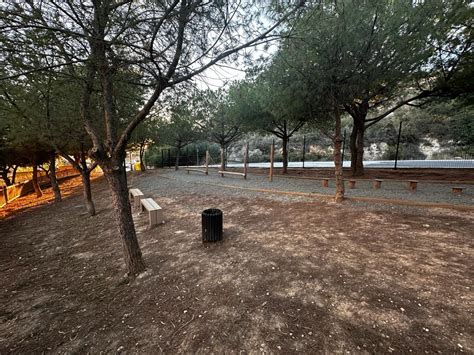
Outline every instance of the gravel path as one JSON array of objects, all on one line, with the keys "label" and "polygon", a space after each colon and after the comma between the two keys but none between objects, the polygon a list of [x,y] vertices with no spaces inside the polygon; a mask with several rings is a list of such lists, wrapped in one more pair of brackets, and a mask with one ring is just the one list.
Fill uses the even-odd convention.
[{"label": "gravel path", "polygon": [[[266,176],[251,175],[245,180],[240,177],[229,176],[222,178],[216,172],[210,172],[209,176],[193,173],[188,174],[183,170],[177,171],[163,169],[165,170],[150,171],[145,175],[131,176],[130,184],[146,191],[157,193],[163,196],[173,195],[178,187],[182,191],[184,183],[186,190],[190,193],[206,193],[213,194],[217,192],[232,196],[254,198],[262,197],[285,201],[304,200],[314,200],[315,198],[300,196],[272,194],[249,190],[245,190],[240,188],[277,190],[291,192],[313,193],[331,196],[335,194],[334,181],[330,181],[330,188],[323,188],[320,181],[314,180],[274,177],[274,181],[270,183]],[[403,200],[417,202],[464,205],[474,206],[474,187],[467,185],[462,195],[452,195],[450,184],[418,183],[418,192],[414,193],[408,191],[406,183],[388,181],[384,181],[380,190],[373,190],[371,181],[357,181],[357,189],[346,189],[346,197],[364,197]],[[318,198],[323,202],[328,199]],[[159,184],[156,179],[160,179]]]}]

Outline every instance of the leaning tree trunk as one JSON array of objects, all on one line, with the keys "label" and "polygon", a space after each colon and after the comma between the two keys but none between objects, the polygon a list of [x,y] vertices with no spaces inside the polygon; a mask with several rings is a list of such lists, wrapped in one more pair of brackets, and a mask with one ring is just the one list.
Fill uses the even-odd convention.
[{"label": "leaning tree trunk", "polygon": [[342,202],[344,198],[344,186],[343,173],[341,147],[342,149],[341,124],[341,119],[340,114],[338,108],[336,108],[335,112],[335,116],[336,121],[334,139],[333,141],[334,145],[334,153],[333,155],[335,167],[335,181],[336,187],[335,202]]},{"label": "leaning tree trunk", "polygon": [[43,194],[39,185],[38,180],[38,169],[36,165],[33,166],[32,181],[33,187],[37,197],[41,197]]},{"label": "leaning tree trunk", "polygon": [[282,172],[283,174],[287,174],[288,170],[288,137],[286,136],[285,135],[282,139],[282,153],[283,167]]},{"label": "leaning tree trunk", "polygon": [[124,170],[119,167],[117,170],[108,169],[104,169],[104,173],[112,192],[113,208],[118,228],[122,243],[123,253],[129,276],[133,276],[137,275],[145,270],[145,264],[143,260],[141,251],[138,242],[135,230],[129,198]]},{"label": "leaning tree trunk", "polygon": [[363,124],[358,128],[357,135],[357,152],[356,156],[357,156],[354,176],[362,176],[364,173],[364,167],[363,163],[364,155],[364,142],[365,128]]},{"label": "leaning tree trunk", "polygon": [[81,169],[81,170],[78,171],[80,172],[83,185],[83,193],[87,211],[90,216],[94,216],[96,213],[95,207],[92,199],[91,186],[90,175],[91,171],[85,171]]},{"label": "leaning tree trunk", "polygon": [[54,194],[55,198],[55,202],[59,202],[62,200],[59,185],[56,176],[56,158],[55,154],[52,154],[50,158],[50,166],[48,174]]}]

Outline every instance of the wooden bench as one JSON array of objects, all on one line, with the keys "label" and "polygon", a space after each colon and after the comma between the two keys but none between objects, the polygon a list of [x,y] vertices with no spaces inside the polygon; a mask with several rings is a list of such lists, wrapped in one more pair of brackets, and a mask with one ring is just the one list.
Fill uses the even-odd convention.
[{"label": "wooden bench", "polygon": [[373,182],[373,188],[376,189],[380,189],[383,181],[385,180],[379,179],[374,179]]},{"label": "wooden bench", "polygon": [[328,178],[324,178],[323,180],[322,178],[322,187],[329,187],[329,180]]},{"label": "wooden bench", "polygon": [[356,180],[349,180],[349,189],[354,189],[356,184]]},{"label": "wooden bench", "polygon": [[461,195],[463,191],[464,187],[460,186],[456,186],[452,187],[452,193],[456,195]]},{"label": "wooden bench", "polygon": [[224,174],[240,176],[244,177],[245,180],[247,176],[245,173],[238,172],[222,171],[218,171],[219,175],[220,173],[223,178],[224,176]]},{"label": "wooden bench", "polygon": [[185,169],[189,175],[190,172],[194,172],[205,173],[203,174],[208,175],[208,171],[206,170],[199,169],[193,168],[187,168]]},{"label": "wooden bench", "polygon": [[133,188],[129,190],[129,196],[132,202],[134,207],[139,208],[140,208],[140,200],[145,198],[145,196],[139,189]]},{"label": "wooden bench", "polygon": [[155,225],[159,224],[164,223],[162,208],[151,198],[143,198],[145,199],[141,199],[141,211],[147,210],[149,214],[149,224],[151,228]]},{"label": "wooden bench", "polygon": [[419,181],[415,180],[409,180],[408,183],[408,187],[411,192],[416,192],[417,188],[417,185]]}]

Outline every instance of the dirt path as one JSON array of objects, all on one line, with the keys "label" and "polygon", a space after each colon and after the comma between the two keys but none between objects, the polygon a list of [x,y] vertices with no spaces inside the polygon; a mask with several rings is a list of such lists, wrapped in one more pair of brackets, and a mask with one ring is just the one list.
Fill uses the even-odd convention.
[{"label": "dirt path", "polygon": [[[146,216],[134,215],[148,271],[130,284],[124,282],[120,242],[113,227],[110,197],[104,181],[93,183],[93,189],[98,215],[92,218],[86,217],[79,190],[58,205],[48,204],[0,220],[0,353],[85,352],[167,353],[186,352],[210,353],[237,352],[313,353],[317,352],[416,353],[437,353],[474,352],[472,313],[473,246],[472,233],[474,218],[471,214],[442,210],[407,209],[390,211],[374,206],[367,208],[348,203],[340,206],[322,202],[307,202],[296,199],[278,200],[260,196],[239,196],[225,189],[208,186],[186,187],[180,182],[148,175],[134,177],[133,182],[164,206],[167,223],[151,230],[146,229]],[[216,205],[224,211],[225,239],[219,244],[203,245],[200,239],[200,211]]]}]

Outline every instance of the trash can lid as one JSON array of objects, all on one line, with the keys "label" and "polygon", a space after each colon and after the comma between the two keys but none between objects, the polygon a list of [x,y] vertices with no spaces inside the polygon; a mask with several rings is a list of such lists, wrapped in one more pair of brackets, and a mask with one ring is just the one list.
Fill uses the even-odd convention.
[{"label": "trash can lid", "polygon": [[210,216],[222,214],[222,211],[219,209],[213,208],[209,208],[211,209],[207,209],[202,212],[203,215],[208,215]]}]

